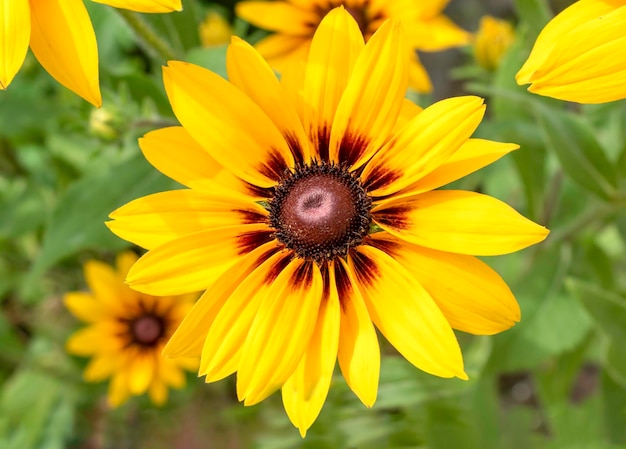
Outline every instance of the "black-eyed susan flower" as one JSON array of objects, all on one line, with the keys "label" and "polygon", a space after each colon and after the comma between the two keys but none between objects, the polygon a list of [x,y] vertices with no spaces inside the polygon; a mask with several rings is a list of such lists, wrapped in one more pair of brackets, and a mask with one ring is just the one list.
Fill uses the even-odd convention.
[{"label": "black-eyed susan flower", "polygon": [[518,146],[470,138],[486,110],[480,97],[462,97],[441,101],[422,111],[403,99],[408,80],[407,43],[399,23],[388,21],[365,44],[357,22],[342,8],[332,10],[317,28],[306,63],[286,71],[280,81],[255,49],[235,36],[227,52],[228,82],[212,72],[191,64],[171,62],[164,69],[164,84],[174,111],[182,125],[150,132],[139,143],[152,165],[189,188],[153,194],[133,201],[112,213],[108,224],[115,233],[150,250],[129,271],[128,285],[149,294],[169,295],[207,289],[163,350],[170,357],[202,355],[199,372],[210,383],[237,372],[237,395],[246,405],[255,404],[281,388],[287,414],[304,435],[319,413],[327,395],[336,360],[351,389],[369,407],[376,401],[381,354],[374,325],[413,365],[436,376],[467,378],[453,328],[477,334],[493,334],[511,327],[520,317],[518,305],[502,278],[473,255],[492,255],[513,252],[545,239],[548,231],[493,197],[471,192],[434,189],[487,165]]},{"label": "black-eyed susan flower", "polygon": [[[98,64],[98,54],[95,34],[87,11],[82,0],[0,0],[0,89],[6,89],[23,64],[29,46],[41,65],[60,83],[94,105],[99,107],[102,101],[99,87]],[[181,0],[93,0],[100,3],[141,12],[167,12],[182,9]]]},{"label": "black-eyed susan flower", "polygon": [[515,37],[514,29],[510,22],[490,16],[485,16],[481,18],[479,28],[475,35],[473,45],[473,51],[476,62],[482,67],[491,71],[495,70],[498,66],[502,58],[513,42]]},{"label": "black-eyed susan flower", "polygon": [[564,10],[549,22],[540,34],[528,59],[516,76],[517,82],[521,85],[530,83],[528,90],[534,93],[563,100],[591,104],[607,102],[626,98],[626,32],[626,0],[580,0]]},{"label": "black-eyed susan flower", "polygon": [[428,2],[424,1],[384,0],[300,0],[258,1],[240,1],[236,6],[236,13],[248,22],[275,33],[257,43],[257,49],[270,65],[279,71],[283,70],[286,64],[293,59],[305,59],[316,28],[329,10],[342,5],[354,17],[367,41],[387,18],[403,22],[409,42],[409,50],[405,56],[411,60],[409,72],[410,87],[420,92],[430,92],[432,87],[429,77],[418,58],[416,50],[430,52],[443,50],[468,44],[470,40],[470,34],[461,29],[442,13],[449,0]]},{"label": "black-eyed susan flower", "polygon": [[147,392],[153,403],[160,405],[167,400],[168,388],[182,388],[185,383],[184,370],[195,370],[198,366],[197,359],[184,358],[168,359],[161,355],[163,347],[192,305],[197,295],[189,294],[178,296],[155,297],[132,290],[123,283],[129,269],[137,260],[137,256],[129,251],[118,255],[116,269],[97,261],[88,261],[83,268],[90,292],[69,292],[64,297],[65,306],[77,317],[89,325],[75,333],[67,340],[67,349],[71,354],[92,357],[84,372],[84,379],[89,382],[98,382],[110,378],[108,397],[109,404],[114,407],[126,401],[130,395],[140,395]]}]

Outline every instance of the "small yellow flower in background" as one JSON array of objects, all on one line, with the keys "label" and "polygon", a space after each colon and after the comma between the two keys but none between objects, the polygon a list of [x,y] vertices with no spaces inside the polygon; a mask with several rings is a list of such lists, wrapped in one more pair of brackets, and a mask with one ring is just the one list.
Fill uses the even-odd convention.
[{"label": "small yellow flower in background", "polygon": [[513,27],[508,21],[488,16],[484,16],[480,22],[479,28],[474,38],[473,47],[474,56],[479,65],[490,71],[496,70],[502,58],[515,39],[515,35]]},{"label": "small yellow flower in background", "polygon": [[281,72],[289,61],[306,58],[313,34],[326,13],[335,7],[343,6],[355,19],[367,41],[386,19],[402,21],[409,40],[409,50],[406,55],[412,62],[409,73],[409,86],[419,92],[427,93],[432,90],[431,82],[415,51],[439,51],[468,44],[472,36],[456,25],[442,12],[448,4],[449,0],[427,1],[382,0],[280,0],[278,1],[244,1],[236,4],[236,12],[239,16],[255,26],[274,32],[274,34],[260,41],[255,47],[272,67]]},{"label": "small yellow flower in background", "polygon": [[592,104],[608,102],[626,98],[626,0],[580,0],[563,11],[550,21],[540,34],[528,59],[516,76],[518,84],[531,84],[527,90],[537,94],[568,101]]},{"label": "small yellow flower in background", "polygon": [[130,395],[140,395],[147,392],[154,404],[161,405],[167,400],[168,388],[182,388],[185,384],[184,370],[196,370],[198,366],[197,359],[184,358],[166,359],[161,354],[163,347],[192,305],[197,295],[193,294],[178,296],[155,297],[132,290],[123,283],[129,269],[138,259],[133,252],[124,252],[117,256],[117,269],[98,261],[88,261],[84,268],[85,276],[90,292],[69,292],[64,297],[65,306],[77,317],[89,325],[72,335],[67,343],[67,351],[73,354],[92,358],[84,373],[84,380],[91,382],[98,382],[110,378],[108,397],[110,405],[115,407],[127,400]]},{"label": "small yellow flower in background", "polygon": [[[100,106],[102,102],[99,86],[98,65],[98,53],[95,34],[87,11],[82,0],[0,0],[0,89],[6,89],[23,64],[29,46],[40,63],[53,78],[95,106]],[[141,12],[167,12],[182,9],[181,0],[96,0],[100,3]]]},{"label": "small yellow flower in background", "polygon": [[199,373],[211,383],[237,372],[237,395],[247,405],[258,403],[280,388],[286,412],[303,436],[319,414],[327,396],[336,360],[349,386],[367,407],[376,401],[380,364],[379,344],[374,325],[403,356],[420,369],[437,376],[466,378],[461,352],[452,328],[480,335],[502,332],[520,319],[520,310],[510,290],[498,274],[474,256],[511,253],[543,240],[549,232],[498,200],[473,192],[435,189],[481,168],[515,149],[518,145],[471,138],[486,109],[480,97],[462,97],[441,101],[423,110],[404,99],[409,73],[408,45],[400,23],[387,20],[365,44],[358,23],[343,7],[330,11],[314,34],[306,64],[293,66],[279,80],[254,47],[235,37],[227,51],[228,81],[200,66],[172,61],[164,69],[165,90],[181,126],[152,131],[139,141],[145,156],[160,171],[189,188],[140,197],[112,213],[108,225],[114,233],[149,250],[130,270],[126,281],[133,288],[149,294],[171,295],[207,289],[163,350],[170,357],[202,356]]},{"label": "small yellow flower in background", "polygon": [[227,44],[230,40],[230,38],[233,34],[232,28],[227,20],[219,13],[213,11],[208,13],[205,19],[201,24],[199,28],[199,34],[201,43],[203,47],[219,46]]}]

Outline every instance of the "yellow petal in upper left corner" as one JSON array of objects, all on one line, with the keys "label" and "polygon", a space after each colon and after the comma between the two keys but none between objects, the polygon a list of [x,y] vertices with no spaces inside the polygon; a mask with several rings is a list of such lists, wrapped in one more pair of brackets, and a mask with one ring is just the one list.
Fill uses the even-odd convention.
[{"label": "yellow petal in upper left corner", "polygon": [[30,7],[28,2],[23,0],[0,0],[0,89],[6,89],[22,65],[28,49],[29,44],[31,27],[30,20]]}]

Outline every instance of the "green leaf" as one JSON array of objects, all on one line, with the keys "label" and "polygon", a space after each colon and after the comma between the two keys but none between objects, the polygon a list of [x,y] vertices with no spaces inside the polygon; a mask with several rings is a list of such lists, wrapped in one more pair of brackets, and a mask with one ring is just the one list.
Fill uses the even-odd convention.
[{"label": "green leaf", "polygon": [[530,32],[530,37],[534,39],[539,34],[541,30],[548,22],[553,17],[548,2],[545,0],[516,0],[514,2],[517,15],[529,28]]},{"label": "green leaf", "polygon": [[167,189],[172,183],[146,162],[142,156],[137,155],[131,159],[110,167],[106,170],[87,176],[71,185],[61,196],[50,222],[44,234],[42,246],[26,281],[24,294],[27,298],[32,296],[29,286],[54,264],[63,259],[84,249],[118,250],[129,245],[111,233],[104,224],[110,212],[129,201],[149,193]]},{"label": "green leaf", "polygon": [[575,182],[585,189],[604,199],[609,199],[615,196],[617,185],[616,168],[608,159],[602,147],[595,137],[593,129],[583,119],[570,113],[552,109],[535,102],[535,108],[545,139],[546,144],[557,156],[565,173]]},{"label": "green leaf", "polygon": [[626,446],[626,426],[623,425],[626,421],[626,390],[623,384],[619,385],[609,376],[605,373],[601,374],[601,386],[603,402],[604,420],[610,438],[613,443],[621,445],[620,448]]},{"label": "green leaf", "polygon": [[566,281],[567,289],[575,295],[589,313],[594,321],[597,327],[613,341],[620,344],[626,343],[626,298],[612,292],[603,289],[593,284],[571,278]]}]

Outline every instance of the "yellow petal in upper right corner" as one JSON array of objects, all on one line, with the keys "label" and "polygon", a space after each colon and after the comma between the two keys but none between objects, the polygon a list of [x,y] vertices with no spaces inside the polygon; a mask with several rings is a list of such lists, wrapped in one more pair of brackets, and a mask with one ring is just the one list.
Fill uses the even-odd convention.
[{"label": "yellow petal in upper right corner", "polygon": [[516,76],[518,84],[531,84],[528,91],[558,99],[583,103],[602,103],[626,98],[626,85],[623,81],[626,73],[626,0],[580,0],[559,14],[549,22],[540,34],[528,59]]}]

